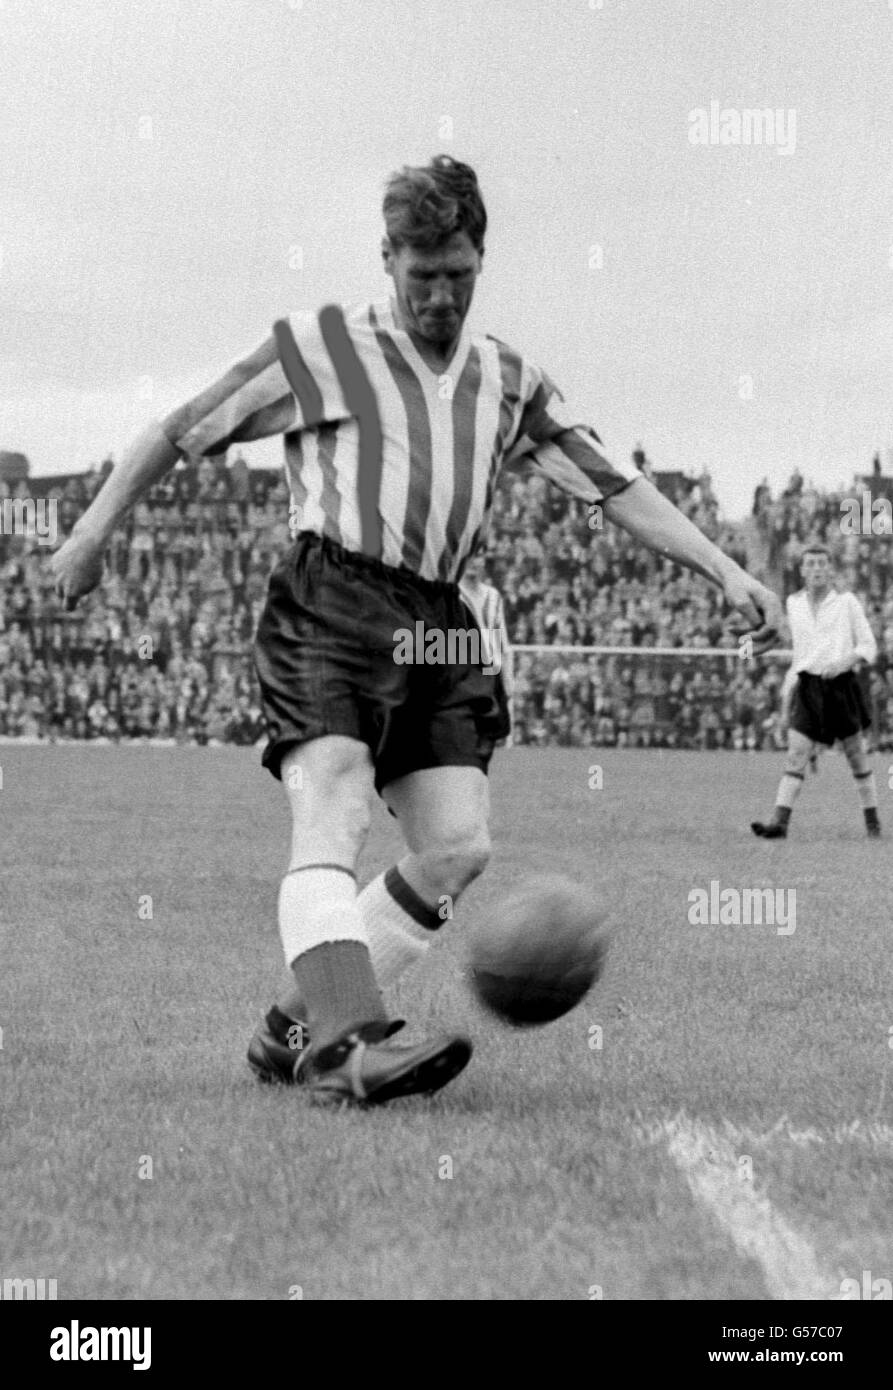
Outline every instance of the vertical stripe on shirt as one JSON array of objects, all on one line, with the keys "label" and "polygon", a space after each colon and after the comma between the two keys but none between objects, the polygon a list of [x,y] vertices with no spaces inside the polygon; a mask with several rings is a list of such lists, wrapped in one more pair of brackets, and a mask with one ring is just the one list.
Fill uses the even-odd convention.
[{"label": "vertical stripe on shirt", "polygon": [[[399,392],[405,414],[409,449],[409,475],[406,508],[402,526],[403,540],[401,563],[416,572],[421,571],[431,500],[433,468],[431,426],[422,385],[389,333],[376,326],[376,338],[394,382]],[[371,315],[373,324],[378,325],[374,310]]]},{"label": "vertical stripe on shirt", "polygon": [[303,528],[303,512],[307,497],[307,489],[303,476],[303,467],[304,463],[302,433],[295,430],[284,434],[284,445],[287,475],[293,511],[290,517],[290,528],[294,536]]},{"label": "vertical stripe on shirt", "polygon": [[364,366],[350,337],[341,308],[336,305],[326,305],[320,313],[319,320],[322,336],[337,375],[342,394],[349,413],[355,417],[359,425],[359,452],[357,475],[363,553],[380,560],[382,552],[382,526],[379,510],[379,499],[383,462],[383,433],[377,397]]},{"label": "vertical stripe on shirt", "polygon": [[472,346],[454,392],[452,403],[453,446],[453,495],[445,532],[444,545],[438,568],[439,579],[445,580],[451,577],[455,569],[458,543],[465,529],[470,510],[474,480],[476,418],[481,379],[481,358],[477,348]]},{"label": "vertical stripe on shirt", "polygon": [[515,418],[515,413],[521,399],[522,358],[499,340],[491,340],[496,342],[499,365],[501,388],[498,423],[491,454],[486,492],[481,520],[469,546],[468,555],[474,554],[482,536],[487,530],[500,465]]},{"label": "vertical stripe on shirt", "polygon": [[320,426],[317,432],[318,460],[323,480],[323,485],[320,497],[320,505],[325,517],[323,528],[323,534],[339,544],[343,541],[339,522],[341,499],[337,485],[337,475],[334,461],[337,444],[337,426],[330,424]]},{"label": "vertical stripe on shirt", "polygon": [[287,380],[298,402],[305,426],[312,427],[324,420],[325,416],[322,394],[299,349],[289,322],[285,320],[278,320],[274,325],[274,334],[281,364]]}]

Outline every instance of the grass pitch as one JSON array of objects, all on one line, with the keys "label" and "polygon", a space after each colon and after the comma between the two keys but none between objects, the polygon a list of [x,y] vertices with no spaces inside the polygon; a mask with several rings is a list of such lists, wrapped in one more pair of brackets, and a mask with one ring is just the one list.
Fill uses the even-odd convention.
[{"label": "grass pitch", "polygon": [[[833,1297],[843,1278],[893,1277],[893,1025],[890,954],[891,840],[868,843],[844,759],[829,755],[804,789],[787,842],[757,842],[747,822],[769,810],[782,764],[768,755],[514,749],[497,756],[492,775],[495,858],[426,962],[389,1001],[420,1035],[443,1026],[469,1029],[477,1047],[468,1071],[432,1100],[400,1102],[372,1113],[313,1111],[298,1090],[259,1088],[244,1063],[245,1044],[283,974],[274,911],[288,835],[284,799],[250,750],[1,747],[3,848],[0,886],[0,1278],[56,1278],[59,1298],[200,1299],[716,1299]],[[463,924],[529,871],[563,872],[592,887],[616,933],[603,982],[573,1013],[546,1028],[512,1032],[480,1013],[463,979]],[[716,880],[722,888],[773,887],[796,892],[796,931],[783,936],[770,924],[692,926],[688,894]],[[362,862],[365,880],[400,852],[395,825],[380,811]],[[876,760],[886,834],[893,828],[887,773]]]}]

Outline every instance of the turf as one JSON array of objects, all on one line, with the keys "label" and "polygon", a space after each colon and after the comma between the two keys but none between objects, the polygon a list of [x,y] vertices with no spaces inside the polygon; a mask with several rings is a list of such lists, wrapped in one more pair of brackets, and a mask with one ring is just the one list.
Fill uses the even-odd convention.
[{"label": "turf", "polygon": [[[769,809],[781,766],[769,755],[514,749],[499,755],[493,771],[494,861],[425,965],[390,1001],[421,1035],[441,1026],[468,1028],[477,1046],[470,1068],[438,1096],[365,1113],[313,1111],[299,1092],[258,1087],[243,1061],[247,1039],[282,975],[274,907],[287,838],[285,803],[253,753],[233,749],[29,748],[0,747],[3,856],[0,871],[0,1276],[57,1278],[59,1298],[290,1299],[766,1299],[761,1263],[743,1255],[694,1194],[667,1149],[666,1125],[681,1114],[724,1135],[753,1165],[755,1184],[836,1277],[893,1274],[893,1018],[890,1011],[890,841],[868,842],[844,760],[830,755],[808,781],[787,842],[757,842],[747,823]],[[480,1013],[463,976],[462,926],[532,869],[566,873],[592,887],[615,934],[603,982],[575,1011],[550,1027],[513,1032]],[[689,892],[711,884],[796,890],[796,932],[783,936],[770,924],[692,926]],[[399,849],[395,825],[379,811],[361,867],[368,878]],[[879,778],[882,820],[893,826],[886,771]],[[603,787],[590,787],[593,763],[603,766]]]}]

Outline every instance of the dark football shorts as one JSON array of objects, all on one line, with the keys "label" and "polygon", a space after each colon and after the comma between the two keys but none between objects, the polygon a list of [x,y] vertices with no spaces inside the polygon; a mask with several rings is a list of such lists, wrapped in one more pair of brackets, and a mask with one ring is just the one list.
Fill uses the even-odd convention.
[{"label": "dark football shorts", "polygon": [[830,746],[870,727],[871,717],[863,684],[856,672],[849,671],[829,680],[810,673],[800,673],[792,694],[789,725],[814,742]]},{"label": "dark football shorts", "polygon": [[[495,744],[509,732],[509,719],[500,679],[467,660],[402,663],[395,659],[399,630],[431,632],[468,631],[473,625],[455,584],[430,581],[352,551],[314,533],[302,532],[272,574],[255,641],[254,655],[268,737],[262,763],[279,778],[282,757],[290,747],[327,735],[343,735],[366,743],[372,755],[377,790],[416,770],[442,766],[474,766],[486,772]],[[451,654],[454,658],[476,654],[457,642]],[[425,656],[425,645],[415,644],[413,657]]]}]

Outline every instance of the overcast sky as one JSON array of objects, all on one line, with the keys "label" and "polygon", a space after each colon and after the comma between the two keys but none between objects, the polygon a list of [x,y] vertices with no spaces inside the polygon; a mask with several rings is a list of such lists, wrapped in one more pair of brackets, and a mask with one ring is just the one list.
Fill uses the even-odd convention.
[{"label": "overcast sky", "polygon": [[[711,469],[727,514],[742,514],[764,473],[777,489],[796,466],[821,485],[849,482],[879,448],[887,468],[893,455],[893,5],[884,0],[0,0],[0,448],[26,451],[36,474],[81,468],[121,449],[146,420],[179,403],[262,339],[283,312],[388,293],[379,257],[381,183],[390,169],[445,151],[477,167],[490,217],[486,260],[470,322],[534,357],[596,426],[611,454],[626,457],[640,440],[657,467]],[[771,143],[693,143],[697,112],[716,103],[729,141],[748,108],[780,112]],[[279,461],[278,443],[251,449],[251,461]]]}]

